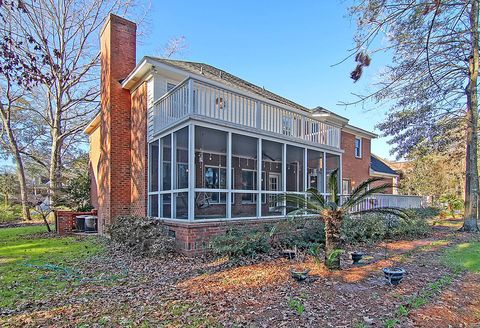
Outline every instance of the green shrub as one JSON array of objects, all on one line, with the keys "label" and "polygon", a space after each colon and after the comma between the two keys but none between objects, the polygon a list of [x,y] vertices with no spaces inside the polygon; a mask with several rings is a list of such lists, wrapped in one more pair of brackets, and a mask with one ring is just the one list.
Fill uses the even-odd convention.
[{"label": "green shrub", "polygon": [[418,208],[408,209],[407,212],[410,217],[416,219],[422,219],[424,220],[433,218],[441,214],[441,209],[437,207],[421,207],[423,208]]},{"label": "green shrub", "polygon": [[0,223],[7,223],[21,219],[22,219],[22,209],[21,205],[0,205]]},{"label": "green shrub", "polygon": [[164,258],[171,256],[175,251],[175,238],[170,236],[167,229],[164,225],[162,221],[149,218],[125,216],[127,217],[119,217],[107,228],[112,240],[124,246],[133,253],[142,256],[146,256]]},{"label": "green shrub", "polygon": [[268,253],[270,249],[269,238],[269,231],[267,226],[261,227],[234,227],[227,229],[225,234],[214,237],[210,242],[210,246],[214,254],[220,256],[227,256],[232,259],[238,259],[242,257],[253,257],[257,254],[264,253]]},{"label": "green shrub", "polygon": [[313,249],[325,243],[325,227],[322,219],[316,218],[288,218],[290,219],[280,221],[271,228],[271,245],[276,248],[292,249],[296,247],[301,250]]},{"label": "green shrub", "polygon": [[365,242],[374,242],[388,238],[396,239],[399,238],[407,238],[420,237],[428,235],[430,231],[430,227],[425,219],[413,216],[406,219],[383,214],[368,214],[360,216],[346,216],[342,225],[342,239],[348,243]]}]

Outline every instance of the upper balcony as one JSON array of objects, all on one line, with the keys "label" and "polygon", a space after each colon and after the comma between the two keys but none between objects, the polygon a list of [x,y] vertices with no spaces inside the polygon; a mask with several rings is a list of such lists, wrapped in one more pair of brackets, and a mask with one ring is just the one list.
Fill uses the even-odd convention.
[{"label": "upper balcony", "polygon": [[318,121],[312,117],[311,113],[291,108],[226,88],[190,77],[186,79],[153,103],[148,114],[148,130],[149,138],[157,134],[188,116],[208,119],[245,129],[253,129],[289,138],[296,139],[328,147],[340,149],[340,127],[336,125]]}]

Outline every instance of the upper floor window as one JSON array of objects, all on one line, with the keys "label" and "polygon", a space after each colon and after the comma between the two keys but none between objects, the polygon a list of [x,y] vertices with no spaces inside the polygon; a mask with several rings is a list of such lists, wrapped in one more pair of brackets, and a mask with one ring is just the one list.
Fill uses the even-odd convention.
[{"label": "upper floor window", "polygon": [[285,135],[291,136],[292,134],[293,122],[291,117],[283,116],[282,119],[282,133]]},{"label": "upper floor window", "polygon": [[362,157],[362,139],[360,138],[355,138],[355,157],[360,158]]}]

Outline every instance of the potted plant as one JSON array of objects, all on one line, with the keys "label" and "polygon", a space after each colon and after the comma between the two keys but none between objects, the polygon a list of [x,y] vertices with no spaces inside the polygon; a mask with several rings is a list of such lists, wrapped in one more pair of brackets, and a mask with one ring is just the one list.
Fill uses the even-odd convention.
[{"label": "potted plant", "polygon": [[306,268],[295,267],[297,268],[292,268],[291,271],[292,278],[299,282],[307,279],[310,269]]},{"label": "potted plant", "polygon": [[406,272],[407,271],[402,268],[396,267],[391,267],[387,268],[384,268],[383,270],[385,277],[389,282],[390,284],[394,285],[398,285],[402,279],[403,279]]},{"label": "potted plant", "polygon": [[353,263],[354,264],[359,264],[359,262],[362,258],[364,254],[363,252],[355,251],[356,252],[352,252],[351,255]]}]

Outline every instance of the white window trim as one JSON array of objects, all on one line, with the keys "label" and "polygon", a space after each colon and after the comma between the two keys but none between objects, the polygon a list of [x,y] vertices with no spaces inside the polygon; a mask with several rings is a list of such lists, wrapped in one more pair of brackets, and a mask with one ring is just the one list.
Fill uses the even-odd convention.
[{"label": "white window trim", "polygon": [[[355,137],[354,146],[354,150],[355,154],[354,154],[356,158],[362,158],[363,146],[363,141],[361,137]],[[357,155],[357,152],[356,141],[359,140],[359,155]]]}]

